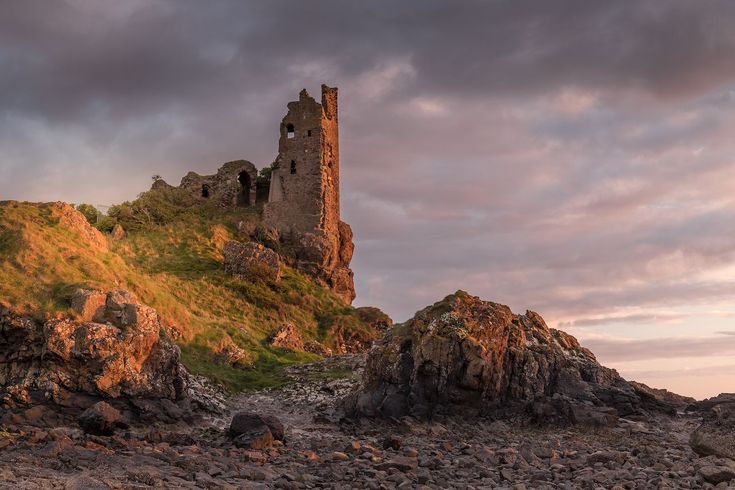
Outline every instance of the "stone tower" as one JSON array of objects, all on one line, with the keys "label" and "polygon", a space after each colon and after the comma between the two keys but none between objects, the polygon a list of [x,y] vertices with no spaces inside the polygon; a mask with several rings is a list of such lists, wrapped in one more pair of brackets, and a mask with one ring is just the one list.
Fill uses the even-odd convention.
[{"label": "stone tower", "polygon": [[288,112],[281,122],[280,129],[279,149],[271,179],[268,203],[264,207],[264,224],[278,231],[282,241],[290,243],[296,248],[297,267],[319,279],[349,303],[354,299],[353,273],[349,268],[353,249],[351,228],[340,220],[340,174],[337,88],[322,86],[322,96],[320,104],[304,90],[300,92],[298,101],[287,103]]}]

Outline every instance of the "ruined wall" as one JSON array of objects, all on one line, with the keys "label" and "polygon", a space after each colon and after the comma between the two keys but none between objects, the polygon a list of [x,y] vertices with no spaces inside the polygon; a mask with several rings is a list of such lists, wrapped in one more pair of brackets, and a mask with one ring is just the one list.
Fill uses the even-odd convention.
[{"label": "ruined wall", "polygon": [[297,267],[311,274],[331,288],[346,301],[351,302],[354,298],[353,274],[349,267],[352,254],[352,233],[348,225],[340,221],[339,169],[338,90],[322,84],[322,99],[320,104],[304,90],[299,93],[299,100],[288,103],[288,112],[280,124],[279,152],[276,161],[276,168],[272,173],[269,201],[264,207],[264,224],[278,231],[283,241],[291,242],[297,250]]},{"label": "ruined wall", "polygon": [[[246,207],[254,204],[256,200],[256,188],[257,170],[251,162],[244,160],[238,160],[225,163],[214,175],[203,176],[191,171],[182,179],[180,188],[189,190],[194,196],[203,201],[208,200],[220,203],[224,207]],[[153,189],[168,186],[164,181],[159,180],[154,183]]]}]

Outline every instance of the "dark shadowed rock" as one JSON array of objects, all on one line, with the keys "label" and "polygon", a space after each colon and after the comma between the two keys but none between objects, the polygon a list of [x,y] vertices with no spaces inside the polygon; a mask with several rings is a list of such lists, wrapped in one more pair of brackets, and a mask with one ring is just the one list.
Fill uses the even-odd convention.
[{"label": "dark shadowed rock", "polygon": [[86,410],[79,416],[78,421],[83,430],[88,433],[96,435],[111,435],[117,427],[124,427],[123,418],[120,412],[106,402],[101,401]]},{"label": "dark shadowed rock", "polygon": [[275,440],[281,441],[285,441],[285,428],[283,424],[279,418],[273,415],[265,415],[261,417],[269,428]]},{"label": "dark shadowed rock", "polygon": [[277,253],[255,242],[242,243],[230,241],[225,243],[223,252],[225,271],[234,276],[239,278],[251,280],[258,278],[268,279],[275,282],[280,280],[281,274],[280,258]]},{"label": "dark shadowed rock", "polygon": [[417,313],[413,319],[392,329],[369,353],[362,388],[346,400],[348,412],[370,416],[430,416],[434,413],[473,409],[480,412],[514,407],[531,411],[538,422],[612,425],[617,417],[644,413],[646,409],[673,408],[658,400],[652,401],[641,397],[634,388],[613,370],[601,366],[590,351],[580,346],[575,338],[561,331],[548,328],[540,316],[530,311],[523,315],[514,315],[507,306],[485,301],[460,291]]},{"label": "dark shadowed rock", "polygon": [[694,398],[676,394],[665,389],[652,388],[642,383],[630,381],[631,387],[632,385],[640,397],[648,399],[652,403],[660,403],[662,408],[668,407],[672,407],[676,410],[685,410],[687,407],[696,402]]},{"label": "dark shadowed rock", "polygon": [[234,416],[228,431],[228,435],[233,441],[236,446],[249,449],[263,449],[272,446],[274,440],[284,440],[285,434],[284,426],[276,416],[262,416],[254,413],[246,412],[238,412]]},{"label": "dark shadowed rock", "polygon": [[691,434],[690,445],[695,452],[702,456],[713,456],[723,457],[735,460],[735,399],[731,396],[723,395],[699,403],[704,407],[709,407],[705,411],[702,424]]}]

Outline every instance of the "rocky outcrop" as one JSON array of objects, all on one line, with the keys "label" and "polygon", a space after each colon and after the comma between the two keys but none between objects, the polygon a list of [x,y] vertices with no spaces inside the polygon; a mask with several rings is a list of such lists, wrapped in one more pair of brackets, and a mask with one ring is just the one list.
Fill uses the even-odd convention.
[{"label": "rocky outcrop", "polygon": [[356,312],[361,321],[370,326],[371,329],[380,332],[384,332],[390,329],[393,325],[393,319],[377,307],[357,307]]},{"label": "rocky outcrop", "polygon": [[716,397],[699,402],[703,416],[703,423],[691,434],[690,443],[693,450],[701,456],[714,456],[728,458],[735,461],[735,394],[722,394]]},{"label": "rocky outcrop", "polygon": [[[173,402],[184,398],[186,387],[185,374],[179,362],[180,349],[162,334],[162,326],[156,310],[139,303],[133,294],[125,291],[114,291],[106,294],[87,290],[74,294],[73,305],[79,316],[79,320],[55,319],[40,323],[33,319],[17,315],[7,310],[0,312],[0,399],[5,408],[38,403],[49,403],[63,407],[86,408],[99,399],[116,400],[168,400],[169,413],[180,413],[172,407]],[[133,402],[140,410],[145,408],[143,402]]]},{"label": "rocky outcrop", "polygon": [[696,402],[694,398],[676,394],[665,389],[652,388],[642,383],[630,381],[630,385],[633,386],[637,393],[642,397],[647,398],[652,401],[658,402],[664,405],[673,407],[677,410],[682,411]]},{"label": "rocky outcrop", "polygon": [[295,251],[295,267],[300,270],[312,276],[346,302],[351,303],[356,296],[354,286],[354,275],[349,266],[354,251],[353,236],[351,229],[345,222],[339,222],[338,236],[334,237],[322,232],[306,233],[298,233],[289,238],[281,238]]},{"label": "rocky outcrop", "polygon": [[98,251],[104,251],[108,250],[109,245],[107,240],[104,235],[90,224],[83,214],[78,211],[72,206],[66,203],[61,202],[57,202],[50,205],[55,213],[59,218],[59,223],[66,228],[72,233],[81,237],[87,246]]},{"label": "rocky outcrop", "polygon": [[590,351],[584,348],[570,335],[547,327],[542,318],[533,312],[515,316],[507,306],[481,300],[462,291],[458,292],[419,312],[405,324],[394,327],[369,353],[362,387],[346,401],[350,413],[372,416],[400,416],[408,414],[426,416],[460,407],[465,414],[472,409],[481,412],[514,408],[529,411],[538,422],[612,425],[617,417],[644,413],[648,409],[672,408],[641,397],[636,390],[613,370],[601,366]]},{"label": "rocky outcrop", "polygon": [[382,332],[367,325],[368,328],[359,329],[353,327],[349,329],[345,323],[345,319],[341,317],[337,317],[325,327],[325,336],[334,353],[340,355],[364,352],[370,348],[375,340],[381,336]]},{"label": "rocky outcrop", "polygon": [[269,342],[271,346],[287,350],[299,352],[305,352],[305,344],[300,332],[293,323],[287,323],[283,325],[270,337]]},{"label": "rocky outcrop", "polygon": [[280,259],[277,253],[272,250],[254,242],[242,243],[231,241],[224,243],[223,255],[225,271],[234,276],[243,279],[253,279],[260,278],[276,282],[280,280],[281,276],[281,270]]},{"label": "rocky outcrop", "polygon": [[225,335],[216,349],[214,359],[215,363],[222,365],[228,365],[234,367],[240,367],[245,368],[252,367],[254,361],[250,353],[238,346],[229,336]]}]

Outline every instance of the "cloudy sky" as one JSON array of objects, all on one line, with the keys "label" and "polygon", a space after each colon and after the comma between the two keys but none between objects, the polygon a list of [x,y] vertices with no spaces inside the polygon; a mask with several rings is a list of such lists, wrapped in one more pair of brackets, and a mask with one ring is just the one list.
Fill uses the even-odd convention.
[{"label": "cloudy sky", "polygon": [[340,86],[343,218],[353,226],[356,238],[357,305],[378,305],[400,321],[458,288],[511,306],[515,311],[536,310],[553,326],[568,330],[624,376],[700,398],[735,389],[735,29],[735,1],[559,0],[284,1],[90,0],[0,1],[0,199],[116,204],[147,188],[154,173],[176,183],[187,171],[212,172],[224,161],[245,158],[262,168],[276,157],[278,126],[286,105],[304,87],[316,95],[321,83]]}]

